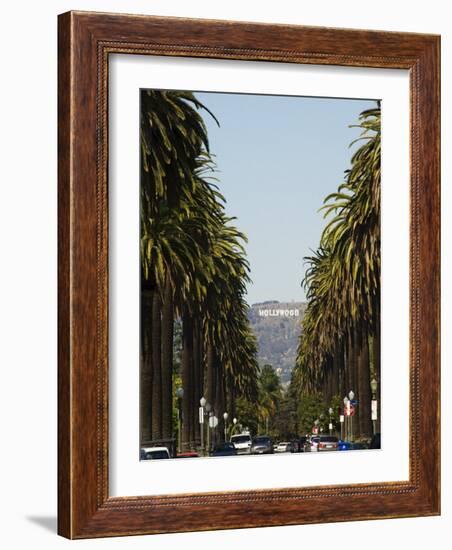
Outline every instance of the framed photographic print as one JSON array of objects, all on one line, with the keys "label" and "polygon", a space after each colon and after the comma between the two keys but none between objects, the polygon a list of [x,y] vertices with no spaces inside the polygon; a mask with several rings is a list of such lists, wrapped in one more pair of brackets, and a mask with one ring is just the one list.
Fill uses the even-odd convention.
[{"label": "framed photographic print", "polygon": [[439,36],[81,12],[68,12],[59,21],[59,534],[77,538],[431,515],[440,511],[439,317]]}]

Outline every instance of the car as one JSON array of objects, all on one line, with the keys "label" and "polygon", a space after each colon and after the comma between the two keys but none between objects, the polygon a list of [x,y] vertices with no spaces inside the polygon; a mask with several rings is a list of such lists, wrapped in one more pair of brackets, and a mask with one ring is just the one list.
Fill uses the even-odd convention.
[{"label": "car", "polygon": [[237,454],[250,454],[251,447],[252,443],[252,439],[250,433],[240,433],[242,434],[232,435],[230,439],[234,446],[237,451]]},{"label": "car", "polygon": [[176,458],[192,458],[199,457],[199,455],[197,452],[193,451],[186,451],[188,452],[184,452],[177,454]]},{"label": "car", "polygon": [[375,433],[377,434],[374,434],[371,440],[369,448],[372,449],[380,449],[381,447],[381,434],[379,433]]},{"label": "car", "polygon": [[320,452],[329,451],[337,451],[338,449],[338,439],[336,436],[328,435],[320,435],[318,442],[317,450]]},{"label": "car", "polygon": [[258,436],[253,438],[251,448],[250,450],[251,454],[273,454],[273,443],[270,437],[266,436]]},{"label": "car", "polygon": [[352,447],[350,442],[341,440],[338,441],[338,446],[337,450],[340,451],[346,451],[351,450]]},{"label": "car", "polygon": [[352,450],[365,450],[369,448],[369,446],[367,443],[363,442],[356,442],[352,444]]},{"label": "car", "polygon": [[351,442],[339,440],[337,450],[341,451],[358,450],[364,450],[369,448],[367,444],[362,442]]},{"label": "car", "polygon": [[277,453],[290,452],[292,448],[292,443],[290,442],[281,442],[277,444],[275,449],[273,450]]},{"label": "car", "polygon": [[236,456],[238,453],[237,449],[236,449],[234,444],[231,442],[226,441],[215,446],[212,452],[211,451],[211,456],[217,457],[218,456]]},{"label": "car", "polygon": [[167,447],[144,447],[140,449],[140,459],[143,460],[168,459],[169,459],[170,455],[169,451]]},{"label": "car", "polygon": [[290,452],[295,453],[301,452],[305,452],[305,446],[307,438],[306,436],[302,436],[297,439],[293,439],[291,442],[291,447]]}]

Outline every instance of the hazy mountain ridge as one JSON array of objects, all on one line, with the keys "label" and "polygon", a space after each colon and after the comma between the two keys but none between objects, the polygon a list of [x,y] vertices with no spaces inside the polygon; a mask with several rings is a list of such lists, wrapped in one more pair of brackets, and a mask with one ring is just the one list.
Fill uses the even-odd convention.
[{"label": "hazy mountain ridge", "polygon": [[259,365],[270,364],[277,369],[283,383],[287,383],[290,379],[290,374],[295,362],[299,337],[301,330],[301,323],[307,304],[303,302],[281,302],[269,300],[264,302],[256,303],[250,306],[248,314],[251,325],[257,337],[259,349],[258,354]]}]

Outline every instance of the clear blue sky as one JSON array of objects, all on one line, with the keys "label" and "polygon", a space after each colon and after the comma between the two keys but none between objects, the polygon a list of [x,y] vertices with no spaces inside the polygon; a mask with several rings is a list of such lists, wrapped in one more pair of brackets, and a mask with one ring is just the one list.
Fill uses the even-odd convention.
[{"label": "clear blue sky", "polygon": [[348,126],[356,123],[360,112],[375,105],[374,101],[360,100],[214,93],[195,93],[197,97],[216,115],[221,126],[217,126],[210,116],[203,114],[209,134],[211,152],[216,156],[220,189],[227,201],[226,210],[228,215],[237,217],[235,225],[248,236],[247,252],[250,263],[252,284],[248,286],[247,300],[250,304],[267,300],[302,301],[306,296],[300,285],[305,269],[303,257],[310,254],[310,249],[316,249],[325,220],[318,210],[329,193],[334,192],[343,180],[344,170],[350,166],[351,151],[348,144],[360,134],[360,130]]}]

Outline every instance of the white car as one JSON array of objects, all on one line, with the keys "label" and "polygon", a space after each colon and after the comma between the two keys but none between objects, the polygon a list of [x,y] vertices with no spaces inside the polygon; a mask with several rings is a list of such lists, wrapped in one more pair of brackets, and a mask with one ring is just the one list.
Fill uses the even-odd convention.
[{"label": "white car", "polygon": [[250,454],[252,441],[251,435],[248,433],[241,433],[243,434],[232,435],[230,440],[233,444],[236,450],[237,450],[237,454]]},{"label": "white car", "polygon": [[289,442],[279,442],[274,450],[277,453],[289,452],[291,449],[291,443]]},{"label": "white car", "polygon": [[168,459],[169,459],[170,455],[169,451],[167,447],[143,447],[140,451],[140,459],[143,460]]}]

